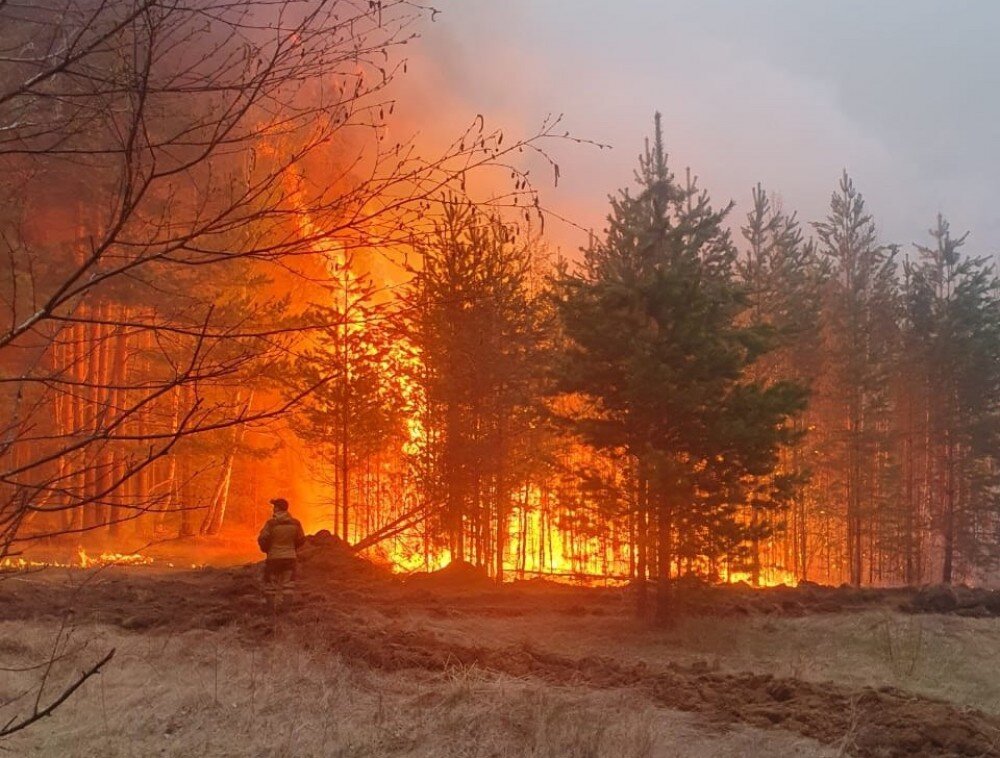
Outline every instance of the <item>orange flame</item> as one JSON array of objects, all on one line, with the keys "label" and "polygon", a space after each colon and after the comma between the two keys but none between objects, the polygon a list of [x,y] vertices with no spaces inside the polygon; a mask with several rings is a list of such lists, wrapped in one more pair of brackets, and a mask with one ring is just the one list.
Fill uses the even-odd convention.
[{"label": "orange flame", "polygon": [[[798,579],[795,574],[784,569],[773,567],[762,567],[760,571],[758,587],[762,588],[782,586],[788,586],[793,587],[797,585]],[[752,573],[743,571],[729,571],[726,583],[741,583],[752,584]]]},{"label": "orange flame", "polygon": [[91,556],[81,546],[77,553],[79,561],[79,567],[84,569],[94,567],[108,565],[134,566],[141,565],[149,565],[153,563],[153,559],[149,558],[137,553],[125,554],[110,552],[103,552],[95,556]]}]

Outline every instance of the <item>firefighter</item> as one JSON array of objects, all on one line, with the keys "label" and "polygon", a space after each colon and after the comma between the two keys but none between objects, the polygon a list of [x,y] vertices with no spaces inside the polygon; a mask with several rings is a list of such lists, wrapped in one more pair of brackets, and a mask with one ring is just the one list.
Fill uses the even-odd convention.
[{"label": "firefighter", "polygon": [[273,508],[273,515],[263,527],[258,537],[258,544],[262,552],[266,554],[264,573],[264,591],[271,611],[276,612],[284,605],[291,604],[297,565],[297,550],[305,543],[305,537],[301,523],[290,514],[288,500],[279,497],[269,501]]}]

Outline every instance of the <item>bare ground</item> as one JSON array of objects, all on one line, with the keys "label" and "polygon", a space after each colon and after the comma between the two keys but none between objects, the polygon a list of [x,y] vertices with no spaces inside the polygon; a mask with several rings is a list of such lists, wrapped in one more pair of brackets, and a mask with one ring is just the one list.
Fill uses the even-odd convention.
[{"label": "bare ground", "polygon": [[[207,741],[197,752],[206,755],[359,755],[819,755],[902,756],[1000,755],[1000,683],[992,672],[1000,655],[1000,620],[911,612],[925,609],[912,593],[807,589],[762,591],[689,588],[678,593],[679,621],[670,629],[655,629],[633,620],[630,590],[575,588],[543,582],[514,583],[499,590],[467,570],[402,582],[332,546],[313,547],[306,558],[296,608],[277,621],[263,611],[256,567],[175,572],[113,568],[92,572],[50,570],[0,579],[0,667],[41,658],[69,608],[76,634],[91,640],[90,650],[113,644],[126,652],[71,705],[17,746],[38,755],[64,755],[67,738],[85,755],[189,754],[194,733]],[[205,666],[212,666],[211,699],[206,701]],[[0,692],[5,700],[18,695],[9,687]]]}]

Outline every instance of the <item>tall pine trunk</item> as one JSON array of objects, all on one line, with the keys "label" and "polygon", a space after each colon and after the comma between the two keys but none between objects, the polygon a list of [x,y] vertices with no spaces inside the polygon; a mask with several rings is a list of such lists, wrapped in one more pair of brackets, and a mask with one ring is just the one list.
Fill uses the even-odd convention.
[{"label": "tall pine trunk", "polygon": [[660,493],[657,506],[657,592],[656,619],[659,624],[667,624],[673,621],[673,611],[671,577],[671,567],[673,559],[672,531],[673,527],[673,508],[669,496],[665,493]]},{"label": "tall pine trunk", "polygon": [[954,564],[956,519],[955,474],[954,448],[951,438],[951,429],[945,431],[944,454],[944,520],[942,582],[947,585],[953,582]]},{"label": "tall pine trunk", "polygon": [[649,493],[648,470],[646,461],[640,458],[638,465],[638,489],[636,521],[637,525],[637,613],[639,617],[646,618],[648,611],[648,590],[647,583],[649,550],[648,527]]}]

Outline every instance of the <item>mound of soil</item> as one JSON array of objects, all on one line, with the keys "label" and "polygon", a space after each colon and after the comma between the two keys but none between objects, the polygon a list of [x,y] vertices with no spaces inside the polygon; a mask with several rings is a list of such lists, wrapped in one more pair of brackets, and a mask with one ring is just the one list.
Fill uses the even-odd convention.
[{"label": "mound of soil", "polygon": [[[262,590],[263,561],[238,566],[222,568],[206,567],[166,572],[155,565],[148,567],[106,566],[90,570],[44,569],[9,575],[0,585],[0,620],[64,616],[69,610],[77,622],[107,623],[134,630],[161,629],[167,630],[210,629],[251,622],[262,616],[266,607]],[[361,597],[370,600],[394,588],[389,571],[357,555],[346,543],[326,531],[308,537],[300,552],[298,601],[304,605],[355,602]]]},{"label": "mound of soil", "polygon": [[406,582],[407,587],[435,591],[453,591],[486,590],[496,587],[493,581],[488,575],[485,568],[475,566],[465,560],[454,560],[444,567],[433,572],[412,574]]},{"label": "mound of soil", "polygon": [[315,534],[307,536],[305,544],[299,550],[300,570],[302,578],[307,581],[311,579],[331,579],[338,580],[388,578],[390,574],[387,568],[377,565],[357,554],[345,541],[326,530],[321,530]]},{"label": "mound of soil", "polygon": [[[846,586],[835,587],[803,582],[799,587],[781,586],[766,588],[754,588],[745,583],[718,585],[677,582],[672,593],[675,610],[682,615],[704,616],[765,615],[797,616],[858,611],[880,606],[897,607],[906,602],[912,594],[912,590],[901,588],[872,589]],[[648,589],[651,599],[655,593],[655,586]]]},{"label": "mound of soil", "polygon": [[932,585],[920,589],[910,600],[907,609],[919,613],[932,613],[947,614],[952,613],[957,615],[979,617],[989,617],[1000,616],[1000,590],[992,590],[984,588],[972,588],[964,586]]}]

